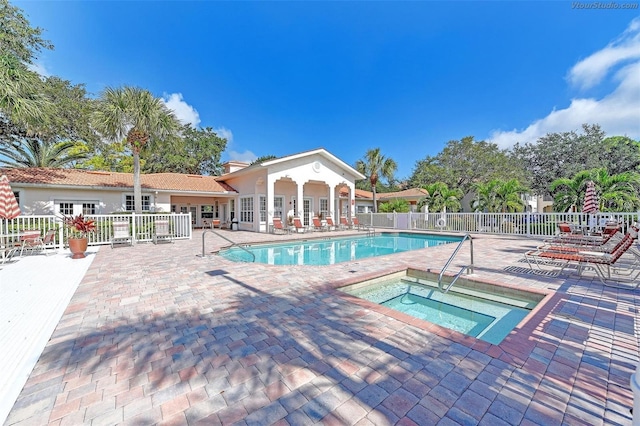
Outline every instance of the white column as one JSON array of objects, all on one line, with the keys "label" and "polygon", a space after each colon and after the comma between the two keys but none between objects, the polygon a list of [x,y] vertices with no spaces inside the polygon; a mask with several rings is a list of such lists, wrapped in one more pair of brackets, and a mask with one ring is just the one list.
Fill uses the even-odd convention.
[{"label": "white column", "polygon": [[297,186],[297,199],[296,203],[297,211],[295,212],[296,216],[302,219],[303,217],[303,192],[304,184],[297,181],[295,181]]},{"label": "white column", "polygon": [[329,213],[334,221],[334,223],[338,223],[340,219],[335,217],[335,186],[329,185],[329,194],[328,205]]},{"label": "white column", "polygon": [[[266,207],[267,211],[266,224],[266,232],[268,233],[270,229],[270,224],[273,223],[274,211],[274,201],[275,181],[274,177],[268,173],[266,184]],[[283,205],[283,210],[285,207]]]}]

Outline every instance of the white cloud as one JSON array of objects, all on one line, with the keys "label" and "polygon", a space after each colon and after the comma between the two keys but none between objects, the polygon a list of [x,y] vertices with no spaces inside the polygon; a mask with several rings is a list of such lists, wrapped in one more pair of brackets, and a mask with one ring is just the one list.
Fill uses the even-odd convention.
[{"label": "white cloud", "polygon": [[231,130],[224,127],[219,128],[215,128],[213,129],[218,136],[227,139],[227,144],[226,149],[224,155],[226,161],[237,161],[250,163],[259,157],[249,150],[241,152],[235,147],[233,134]]},{"label": "white cloud", "polygon": [[249,151],[240,152],[232,150],[228,152],[228,156],[230,161],[238,161],[247,163],[251,163],[253,161],[258,158],[253,152]]},{"label": "white cloud", "polygon": [[595,53],[583,60],[579,62],[570,70],[568,78],[573,85],[578,86],[583,89],[588,89],[600,83],[612,67],[622,62],[632,60],[636,60],[640,59],[640,18],[635,18],[621,36],[609,44],[603,49]]},{"label": "white cloud", "polygon": [[50,77],[51,73],[47,70],[44,64],[40,62],[37,62],[33,64],[29,64],[28,67],[31,71],[38,73],[40,76],[45,77]]},{"label": "white cloud", "polygon": [[197,127],[201,121],[198,113],[195,108],[184,101],[181,93],[175,93],[171,94],[164,94],[162,101],[163,101],[168,108],[172,110],[180,122],[184,124],[190,124],[195,127]]},{"label": "white cloud", "polygon": [[[574,98],[567,108],[552,111],[545,117],[535,121],[523,130],[504,131],[500,130],[493,131],[489,139],[502,148],[509,148],[517,142],[533,142],[548,133],[579,130],[583,124],[599,124],[608,135],[623,135],[636,139],[640,138],[640,58],[640,18],[636,18],[618,39],[576,64],[569,73],[569,82],[583,89],[591,88],[600,83],[611,73],[610,80],[617,85],[612,92],[598,99],[592,97]],[[615,66],[622,66],[615,72],[611,72]]]},{"label": "white cloud", "polygon": [[229,146],[233,141],[233,135],[232,131],[224,127],[219,127],[221,128],[215,128],[213,129],[214,131],[219,137],[224,138],[227,140],[227,146]]}]

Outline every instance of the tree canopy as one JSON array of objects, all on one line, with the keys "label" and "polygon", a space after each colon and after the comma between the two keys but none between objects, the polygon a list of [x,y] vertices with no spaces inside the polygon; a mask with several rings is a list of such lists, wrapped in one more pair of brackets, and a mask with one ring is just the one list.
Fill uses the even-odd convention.
[{"label": "tree canopy", "polygon": [[207,175],[221,175],[223,170],[220,160],[222,152],[226,149],[227,140],[218,136],[211,127],[196,129],[189,125],[183,125],[178,135],[174,136],[172,141],[162,140],[157,141],[152,147],[142,151],[141,156],[145,161],[142,170],[151,173],[168,172]]},{"label": "tree canopy", "polygon": [[464,193],[469,192],[478,181],[484,181],[494,179],[500,179],[507,180],[513,178],[522,178],[522,171],[506,150],[501,150],[496,144],[483,141],[475,141],[472,135],[461,139],[449,141],[443,150],[435,156],[428,156],[422,160],[417,161],[409,181],[411,187],[423,187],[428,184],[436,182],[446,183],[448,187],[460,189]]}]

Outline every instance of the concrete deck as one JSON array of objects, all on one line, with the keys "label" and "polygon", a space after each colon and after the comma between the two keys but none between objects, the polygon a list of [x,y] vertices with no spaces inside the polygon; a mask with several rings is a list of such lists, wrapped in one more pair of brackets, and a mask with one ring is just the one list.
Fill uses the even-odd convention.
[{"label": "concrete deck", "polygon": [[[322,267],[304,266],[285,267],[231,262],[211,254],[201,258],[201,230],[190,240],[158,245],[147,244],[111,249],[107,247],[98,250],[7,418],[5,425],[132,424],[249,424],[468,425],[631,424],[629,379],[638,361],[637,316],[640,292],[606,287],[595,278],[570,276],[554,277],[533,274],[521,260],[523,253],[537,244],[534,240],[480,236],[474,240],[475,278],[550,293],[549,301],[496,346],[402,315],[388,315],[387,309],[342,294],[335,287],[410,267],[438,272],[456,246],[446,245],[411,252]],[[280,236],[224,231],[237,242],[252,242],[305,236]],[[207,254],[227,242],[206,234]],[[458,265],[469,260],[468,245],[460,252]],[[47,300],[32,305],[35,316]],[[0,273],[4,285],[7,266]]]}]

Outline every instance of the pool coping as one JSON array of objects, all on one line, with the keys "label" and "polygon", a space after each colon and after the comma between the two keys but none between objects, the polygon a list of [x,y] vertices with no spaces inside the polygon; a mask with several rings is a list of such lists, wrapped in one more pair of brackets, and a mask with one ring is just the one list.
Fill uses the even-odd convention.
[{"label": "pool coping", "polygon": [[[479,280],[472,276],[460,277],[470,283],[482,284],[500,287],[507,290],[512,289],[520,293],[525,292],[536,294],[542,297],[538,303],[514,328],[503,340],[500,344],[496,345],[432,323],[401,312],[349,294],[341,290],[343,287],[400,274],[411,271],[438,276],[433,270],[401,267],[384,274],[374,273],[367,276],[351,277],[327,284],[325,290],[329,291],[350,303],[354,303],[362,307],[390,317],[402,322],[451,340],[495,358],[521,366],[525,363],[535,346],[531,331],[539,326],[556,304],[557,299],[561,299],[561,295],[554,291],[534,289],[522,289],[515,286],[486,279]],[[443,274],[447,278],[452,279],[454,274]]]}]

